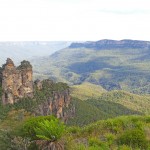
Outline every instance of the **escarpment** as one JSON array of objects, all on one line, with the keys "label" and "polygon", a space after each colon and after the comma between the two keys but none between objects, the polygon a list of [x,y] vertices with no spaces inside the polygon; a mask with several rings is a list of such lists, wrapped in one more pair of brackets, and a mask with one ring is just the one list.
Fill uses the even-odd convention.
[{"label": "escarpment", "polygon": [[75,113],[75,108],[71,102],[70,90],[68,85],[64,83],[55,83],[51,80],[48,79],[43,81],[37,80],[33,83],[33,75],[32,66],[29,61],[25,61],[25,60],[21,62],[20,66],[16,67],[13,62],[10,58],[8,58],[5,64],[0,69],[0,82],[2,89],[2,103],[3,105],[10,104],[14,104],[18,102],[29,100],[28,102],[32,101],[34,105],[31,110],[34,115],[53,115],[61,119],[65,122],[67,122],[68,118],[73,117]]}]

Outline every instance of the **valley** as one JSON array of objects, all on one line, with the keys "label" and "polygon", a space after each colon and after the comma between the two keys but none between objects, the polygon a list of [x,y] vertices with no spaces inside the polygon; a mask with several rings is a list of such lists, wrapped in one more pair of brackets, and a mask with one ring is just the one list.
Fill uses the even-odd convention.
[{"label": "valley", "polygon": [[134,149],[147,150],[150,146],[150,138],[149,134],[150,126],[149,120],[150,112],[150,59],[149,55],[150,47],[150,42],[144,41],[124,40],[120,41],[108,40],[102,40],[97,42],[73,43],[69,46],[61,49],[51,55],[31,58],[24,56],[30,61],[21,61],[21,64],[15,63],[20,59],[11,60],[9,57],[6,62],[0,69],[0,147],[3,150],[11,149],[18,150],[26,149],[27,150],[43,150],[40,146],[46,146],[58,150],[61,146],[61,150],[123,150],[130,150]]},{"label": "valley", "polygon": [[86,82],[90,82],[90,83],[102,86],[104,89],[109,91],[114,90],[123,90],[138,94],[149,94],[150,92],[149,86],[150,82],[150,49],[149,42],[145,41],[124,40],[120,41],[106,40],[103,40],[95,42],[76,43],[72,43],[69,47],[56,52],[49,57],[40,58],[37,60],[33,58],[32,62],[35,74],[35,78],[39,77],[43,78],[48,77],[53,79],[53,80],[65,82],[70,85],[79,84]]}]

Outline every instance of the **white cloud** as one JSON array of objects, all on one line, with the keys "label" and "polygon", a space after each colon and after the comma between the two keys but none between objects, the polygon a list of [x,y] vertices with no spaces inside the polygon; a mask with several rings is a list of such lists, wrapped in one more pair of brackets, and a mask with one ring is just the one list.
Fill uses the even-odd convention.
[{"label": "white cloud", "polygon": [[125,38],[146,40],[150,40],[150,32],[149,28],[150,24],[150,4],[149,0],[0,0],[0,41],[7,41],[44,40],[93,40],[97,40],[105,38],[114,39],[121,39]]}]

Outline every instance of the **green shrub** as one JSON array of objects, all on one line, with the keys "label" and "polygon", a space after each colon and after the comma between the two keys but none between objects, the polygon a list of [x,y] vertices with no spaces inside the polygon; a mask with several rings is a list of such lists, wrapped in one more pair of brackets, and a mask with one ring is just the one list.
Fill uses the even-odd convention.
[{"label": "green shrub", "polygon": [[39,139],[52,141],[56,141],[61,138],[61,137],[63,133],[65,128],[64,124],[57,119],[54,119],[50,120],[43,120],[42,122],[38,122],[37,127],[34,128],[36,135],[36,137],[40,138]]},{"label": "green shrub", "polygon": [[100,148],[98,149],[105,150],[109,150],[109,146],[105,143],[101,141],[99,141],[101,140],[95,137],[91,137],[93,138],[90,138],[88,142],[89,142],[89,149],[91,150],[95,150],[92,148],[96,148],[94,149],[97,150],[98,146]]},{"label": "green shrub", "polygon": [[39,123],[44,121],[46,120],[51,121],[49,120],[53,120],[56,118],[52,116],[40,116],[38,117],[33,117],[29,119],[25,122],[23,124],[20,128],[20,133],[19,131],[20,135],[20,136],[27,137],[31,138],[31,140],[35,140],[39,138],[36,137],[36,133],[34,128],[39,126]]},{"label": "green shrub", "polygon": [[138,148],[136,147],[146,149],[148,146],[148,141],[146,140],[146,136],[144,132],[144,131],[137,129],[131,129],[133,130],[129,130],[125,132],[119,137],[118,142],[119,144],[124,145],[122,144],[130,146],[133,148]]},{"label": "green shrub", "polygon": [[81,132],[81,128],[77,126],[71,126],[73,127],[68,127],[67,131],[70,133],[75,134],[80,133]]},{"label": "green shrub", "polygon": [[113,134],[109,133],[106,135],[107,142],[110,147],[114,142],[115,138],[115,136]]},{"label": "green shrub", "polygon": [[132,148],[126,145],[121,145],[123,146],[119,146],[118,150],[132,150]]},{"label": "green shrub", "polygon": [[75,150],[87,150],[86,146],[83,144],[79,144],[75,145],[76,146],[72,149]]}]

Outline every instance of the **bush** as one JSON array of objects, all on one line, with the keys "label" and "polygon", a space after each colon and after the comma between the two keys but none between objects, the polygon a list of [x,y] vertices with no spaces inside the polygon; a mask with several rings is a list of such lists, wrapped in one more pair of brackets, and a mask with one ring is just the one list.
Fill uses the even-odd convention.
[{"label": "bush", "polygon": [[132,147],[133,148],[139,148],[146,149],[148,146],[148,141],[146,140],[146,136],[144,132],[144,131],[137,129],[132,129],[134,130],[130,130],[125,132],[119,137],[118,142],[119,144],[123,145],[127,145]]},{"label": "bush", "polygon": [[44,121],[46,120],[51,121],[49,120],[53,120],[56,118],[52,116],[40,116],[38,117],[33,117],[29,119],[25,122],[23,124],[20,129],[19,134],[20,132],[20,136],[27,137],[31,138],[31,140],[35,140],[39,138],[36,137],[36,133],[34,128],[39,126],[39,123]]},{"label": "bush", "polygon": [[56,141],[61,138],[62,135],[64,131],[65,126],[64,125],[64,124],[57,119],[53,119],[51,120],[45,120],[41,122],[38,122],[37,127],[34,128],[36,135],[36,137],[40,138],[39,139],[51,141]]},{"label": "bush", "polygon": [[98,146],[100,148],[98,149],[105,150],[109,150],[109,146],[105,143],[99,140],[98,138],[94,137],[95,138],[90,138],[89,141],[89,149],[91,150],[95,150],[93,149],[97,150]]},{"label": "bush", "polygon": [[132,148],[126,145],[123,145],[119,147],[118,150],[132,150]]}]

